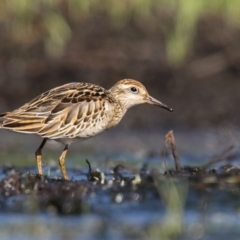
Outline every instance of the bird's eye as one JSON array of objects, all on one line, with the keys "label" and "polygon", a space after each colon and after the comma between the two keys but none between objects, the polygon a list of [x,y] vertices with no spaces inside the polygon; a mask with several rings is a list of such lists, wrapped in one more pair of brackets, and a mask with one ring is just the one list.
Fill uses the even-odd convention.
[{"label": "bird's eye", "polygon": [[135,87],[131,87],[130,90],[132,93],[138,93],[138,89]]}]

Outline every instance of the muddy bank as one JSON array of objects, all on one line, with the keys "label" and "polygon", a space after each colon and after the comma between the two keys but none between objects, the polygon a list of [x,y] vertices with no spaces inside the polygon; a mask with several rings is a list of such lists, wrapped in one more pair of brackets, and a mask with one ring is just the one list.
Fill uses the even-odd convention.
[{"label": "muddy bank", "polygon": [[150,202],[156,200],[160,202],[168,201],[164,197],[162,191],[166,191],[166,187],[172,186],[174,189],[181,185],[178,195],[182,201],[186,197],[191,199],[192,195],[187,196],[186,189],[196,193],[201,190],[202,194],[207,194],[209,190],[213,191],[217,190],[226,191],[237,195],[240,191],[240,169],[230,163],[237,160],[238,156],[234,150],[233,146],[228,147],[214,156],[205,163],[197,166],[183,165],[178,154],[174,136],[172,130],[165,136],[165,143],[172,157],[174,164],[174,168],[167,167],[166,160],[163,159],[163,165],[150,166],[148,161],[143,162],[140,168],[126,163],[110,163],[106,170],[94,169],[91,165],[90,161],[86,160],[85,166],[80,169],[67,169],[70,173],[70,180],[67,181],[56,175],[58,168],[56,167],[49,168],[48,175],[42,176],[33,172],[34,170],[30,167],[15,167],[10,165],[6,165],[1,168],[0,194],[1,208],[4,212],[17,212],[34,211],[52,214],[80,214],[98,211],[98,204],[104,201],[111,203]]}]

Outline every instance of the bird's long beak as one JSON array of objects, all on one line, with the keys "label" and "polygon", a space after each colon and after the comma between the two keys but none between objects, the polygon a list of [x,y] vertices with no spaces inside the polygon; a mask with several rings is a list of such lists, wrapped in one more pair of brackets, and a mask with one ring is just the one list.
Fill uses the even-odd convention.
[{"label": "bird's long beak", "polygon": [[156,99],[150,96],[149,97],[147,101],[147,103],[160,107],[172,112],[174,110]]}]

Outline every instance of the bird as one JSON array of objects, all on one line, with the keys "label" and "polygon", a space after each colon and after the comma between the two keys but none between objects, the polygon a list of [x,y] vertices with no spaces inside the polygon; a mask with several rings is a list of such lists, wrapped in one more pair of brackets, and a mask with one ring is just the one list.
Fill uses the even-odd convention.
[{"label": "bird", "polygon": [[169,111],[173,111],[173,109],[149,95],[148,91],[143,84],[136,80],[130,79],[124,79],[117,82],[108,90],[100,86],[91,83],[75,82],[69,83],[52,89],[43,93],[24,105],[13,111],[0,114],[0,128],[27,134],[36,134],[43,138],[41,143],[35,153],[36,162],[37,164],[38,174],[43,175],[42,164],[42,149],[48,140],[55,140],[65,145],[64,148],[58,160],[64,180],[69,180],[65,165],[65,159],[70,145],[75,142],[84,140],[94,136],[117,125],[123,117],[128,109],[136,105],[147,103],[163,108]]}]

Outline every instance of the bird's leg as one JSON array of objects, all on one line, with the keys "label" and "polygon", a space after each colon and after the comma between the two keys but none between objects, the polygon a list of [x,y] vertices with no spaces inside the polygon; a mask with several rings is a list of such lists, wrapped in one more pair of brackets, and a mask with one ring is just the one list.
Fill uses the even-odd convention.
[{"label": "bird's leg", "polygon": [[59,159],[59,163],[62,173],[63,176],[65,180],[68,180],[68,177],[65,165],[65,159],[68,149],[68,145],[66,145]]},{"label": "bird's leg", "polygon": [[38,171],[38,172],[41,176],[43,174],[42,165],[42,155],[41,151],[47,141],[47,138],[44,138],[41,144],[35,153],[37,165]]}]

